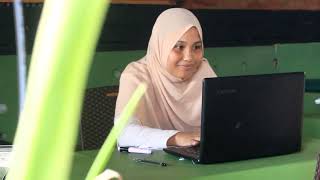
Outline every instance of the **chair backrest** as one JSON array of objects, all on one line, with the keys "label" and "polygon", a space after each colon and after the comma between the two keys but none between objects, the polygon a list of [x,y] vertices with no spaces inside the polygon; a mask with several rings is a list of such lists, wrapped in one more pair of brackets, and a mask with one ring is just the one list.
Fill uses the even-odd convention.
[{"label": "chair backrest", "polygon": [[102,146],[108,134],[113,126],[115,106],[118,92],[118,86],[106,86],[104,87],[90,88],[86,90],[83,105],[81,116],[80,129],[80,137],[77,149],[83,150],[98,149]]},{"label": "chair backrest", "polygon": [[320,154],[318,154],[317,162],[315,176],[314,175],[314,180],[320,180]]}]

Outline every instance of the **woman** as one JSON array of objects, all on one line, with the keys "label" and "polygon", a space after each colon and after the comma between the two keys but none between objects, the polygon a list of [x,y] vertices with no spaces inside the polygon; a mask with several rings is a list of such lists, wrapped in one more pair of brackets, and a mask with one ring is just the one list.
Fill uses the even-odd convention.
[{"label": "woman", "polygon": [[164,148],[168,146],[193,146],[198,144],[200,140],[200,122],[202,94],[202,82],[203,78],[216,76],[208,62],[203,56],[204,51],[201,26],[196,17],[188,10],[180,8],[172,8],[161,13],[154,24],[146,55],[138,61],[130,63],[123,72],[120,79],[120,87],[115,112],[116,120],[119,115],[130,98],[133,92],[139,84],[143,82],[147,84],[147,90],[140,102],[134,115],[118,140],[118,146],[132,146],[154,148]]}]

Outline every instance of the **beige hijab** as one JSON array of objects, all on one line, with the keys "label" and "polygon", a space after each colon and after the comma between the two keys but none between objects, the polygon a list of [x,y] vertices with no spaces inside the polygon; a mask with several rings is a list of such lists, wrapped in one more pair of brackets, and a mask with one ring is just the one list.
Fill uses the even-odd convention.
[{"label": "beige hijab", "polygon": [[197,72],[188,80],[182,80],[173,76],[166,71],[166,65],[168,56],[177,41],[181,38],[184,33],[192,27],[196,27],[202,41],[202,30],[199,22],[195,16],[188,10],[180,8],[173,8],[165,11],[159,15],[154,25],[148,46],[147,53],[143,58],[138,61],[130,63],[121,75],[119,93],[116,106],[116,116],[119,115],[130,98],[133,92],[139,84],[143,82],[147,84],[148,88],[139,105],[135,114],[135,118],[137,118],[142,125],[154,128],[167,129],[174,129],[182,131],[192,131],[199,130],[200,126],[202,94],[202,82],[203,78],[216,76],[205,58],[203,60]]}]

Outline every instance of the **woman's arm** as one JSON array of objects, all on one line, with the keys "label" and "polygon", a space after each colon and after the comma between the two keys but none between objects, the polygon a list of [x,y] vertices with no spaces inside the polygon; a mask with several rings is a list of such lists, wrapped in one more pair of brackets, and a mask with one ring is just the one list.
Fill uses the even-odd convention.
[{"label": "woman's arm", "polygon": [[132,119],[131,121],[123,131],[123,132],[118,139],[118,146],[123,147],[129,146],[145,148],[160,149],[165,148],[168,146],[194,146],[200,143],[200,132],[181,132],[174,130],[163,130],[155,128],[150,128],[145,126],[141,126],[136,119]]},{"label": "woman's arm", "polygon": [[172,130],[164,130],[142,126],[138,123],[137,119],[133,118],[124,130],[118,139],[118,146],[131,146],[145,148],[159,149],[166,148],[168,139],[178,133],[180,131]]}]

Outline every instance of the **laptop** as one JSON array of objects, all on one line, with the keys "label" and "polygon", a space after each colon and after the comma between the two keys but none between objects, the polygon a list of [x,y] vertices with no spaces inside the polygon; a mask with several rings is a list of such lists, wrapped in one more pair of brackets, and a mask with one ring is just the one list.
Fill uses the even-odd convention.
[{"label": "laptop", "polygon": [[202,100],[201,131],[201,141],[198,147],[169,147],[164,149],[165,152],[181,157],[190,159],[197,163],[207,164],[243,160],[279,155],[283,155],[300,151],[301,147],[302,130],[303,108],[304,88],[305,80],[303,72],[255,75],[208,78],[203,79]]}]

